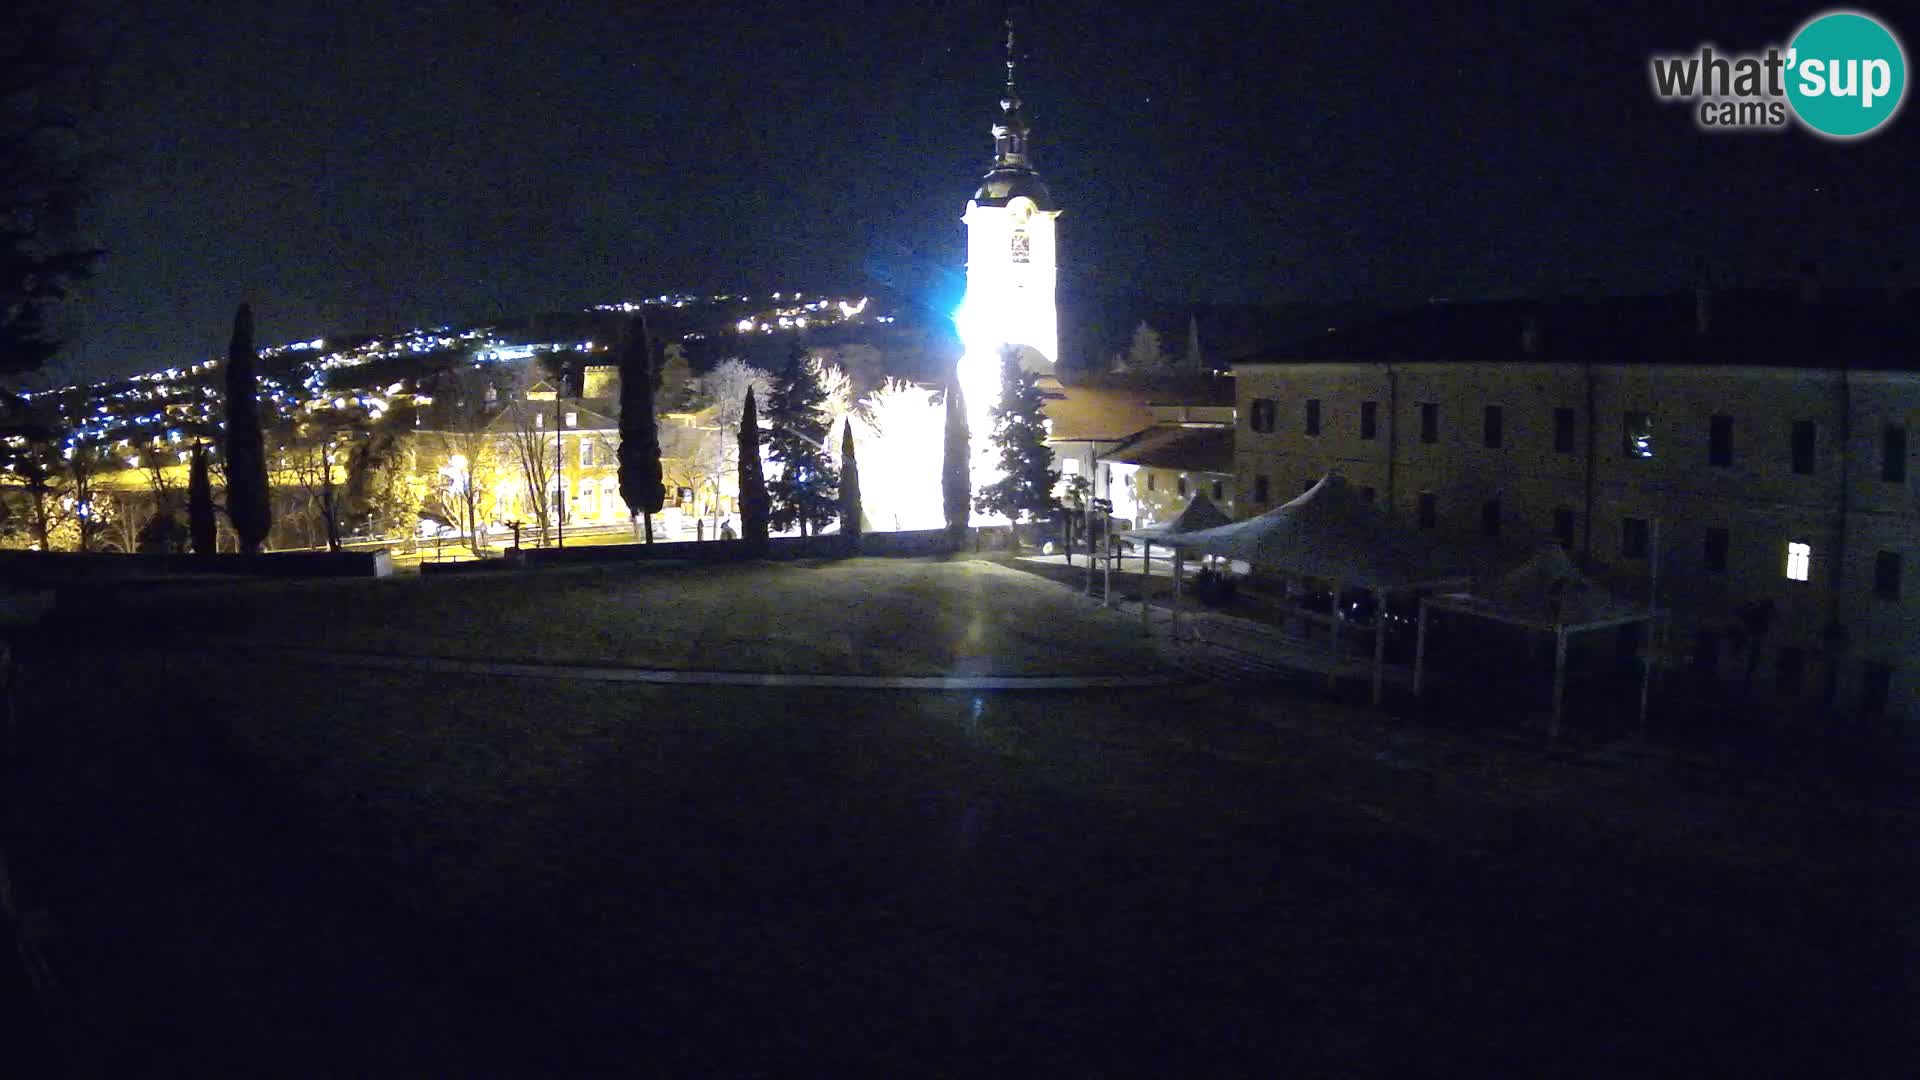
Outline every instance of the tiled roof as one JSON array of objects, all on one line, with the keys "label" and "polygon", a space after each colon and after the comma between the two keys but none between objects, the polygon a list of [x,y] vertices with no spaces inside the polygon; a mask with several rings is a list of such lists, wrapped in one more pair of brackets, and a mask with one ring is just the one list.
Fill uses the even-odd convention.
[{"label": "tiled roof", "polygon": [[1155,418],[1149,406],[1159,404],[1231,405],[1234,399],[1232,379],[1207,376],[1153,380],[1108,376],[1081,376],[1070,384],[1042,383],[1049,396],[1044,411],[1052,423],[1051,438],[1056,441],[1119,441],[1154,425]]},{"label": "tiled roof", "polygon": [[1175,425],[1160,425],[1139,432],[1118,448],[1101,456],[1103,461],[1195,472],[1230,474],[1233,470],[1233,430],[1225,427],[1186,427]]},{"label": "tiled roof", "polygon": [[1650,296],[1435,303],[1337,327],[1299,342],[1242,360],[1237,364],[1356,361],[1499,361],[1755,365],[1920,370],[1920,293],[1891,298],[1885,290],[1826,290],[1817,302],[1805,302],[1792,290],[1746,290],[1705,294],[1706,331],[1699,328],[1703,297],[1691,292]]}]

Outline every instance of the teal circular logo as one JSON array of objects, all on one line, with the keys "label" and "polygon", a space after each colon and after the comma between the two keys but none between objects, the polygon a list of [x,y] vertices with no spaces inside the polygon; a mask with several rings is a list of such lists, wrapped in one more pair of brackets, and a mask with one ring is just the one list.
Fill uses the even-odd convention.
[{"label": "teal circular logo", "polygon": [[1789,46],[1787,96],[1799,120],[1815,132],[1834,138],[1851,138],[1869,134],[1893,117],[1901,104],[1905,86],[1905,60],[1899,42],[1885,25],[1872,17],[1855,12],[1839,11],[1818,16],[1802,27]]}]

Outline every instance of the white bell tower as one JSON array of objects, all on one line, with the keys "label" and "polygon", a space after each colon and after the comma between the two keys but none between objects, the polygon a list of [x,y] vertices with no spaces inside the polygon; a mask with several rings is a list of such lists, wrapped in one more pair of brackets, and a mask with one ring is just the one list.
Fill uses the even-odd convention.
[{"label": "white bell tower", "polygon": [[1055,287],[1057,259],[1055,220],[1061,212],[1029,159],[1029,129],[1014,82],[1015,57],[1012,22],[1007,25],[1006,87],[994,127],[995,163],[968,204],[962,219],[968,230],[967,303],[976,327],[988,337],[1019,348],[1023,366],[1037,374],[1053,374],[1059,351]]}]

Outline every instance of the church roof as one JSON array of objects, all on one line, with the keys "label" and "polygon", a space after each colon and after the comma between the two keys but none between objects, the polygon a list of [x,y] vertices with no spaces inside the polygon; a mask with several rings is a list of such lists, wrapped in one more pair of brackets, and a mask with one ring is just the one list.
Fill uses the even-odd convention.
[{"label": "church roof", "polygon": [[1058,209],[1049,190],[1038,174],[1030,169],[996,168],[983,178],[981,185],[973,196],[973,202],[983,206],[1004,206],[1017,197],[1025,197],[1033,201],[1040,210],[1050,211]]},{"label": "church roof", "polygon": [[983,179],[972,200],[975,204],[983,206],[1005,206],[1014,198],[1024,197],[1033,201],[1040,210],[1057,211],[1050,192],[1032,166],[1029,156],[1030,129],[1015,84],[1016,53],[1013,24],[1009,18],[1006,25],[1006,81],[1004,95],[999,103],[1000,114],[991,129],[996,142],[994,167]]}]

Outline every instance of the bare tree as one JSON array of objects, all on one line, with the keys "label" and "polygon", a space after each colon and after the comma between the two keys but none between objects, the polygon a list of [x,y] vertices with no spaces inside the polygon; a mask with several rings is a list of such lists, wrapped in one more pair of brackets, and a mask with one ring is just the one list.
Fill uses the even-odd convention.
[{"label": "bare tree", "polygon": [[329,551],[341,551],[341,509],[340,486],[345,456],[340,447],[336,431],[327,422],[309,422],[297,428],[282,452],[290,485],[298,494],[300,504],[309,522],[318,524]]},{"label": "bare tree", "polygon": [[527,393],[538,376],[530,365],[510,393],[506,409],[507,430],[504,440],[510,467],[517,470],[524,488],[527,507],[534,516],[542,547],[549,543],[556,500],[555,468],[556,460],[554,439],[559,436],[546,427],[551,411],[527,400]]},{"label": "bare tree", "polygon": [[713,422],[727,435],[737,438],[746,391],[751,386],[757,400],[763,401],[772,393],[772,374],[736,358],[728,358],[699,379],[701,398],[712,411]]},{"label": "bare tree", "polygon": [[77,531],[78,551],[91,552],[97,550],[111,527],[112,513],[99,486],[99,473],[112,466],[101,447],[89,440],[76,438],[67,452],[67,472]]},{"label": "bare tree", "polygon": [[39,550],[51,551],[53,533],[66,522],[70,491],[65,466],[55,442],[49,437],[15,435],[8,438],[6,470],[11,476],[15,488],[25,497],[27,531]]}]

